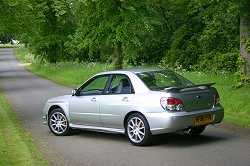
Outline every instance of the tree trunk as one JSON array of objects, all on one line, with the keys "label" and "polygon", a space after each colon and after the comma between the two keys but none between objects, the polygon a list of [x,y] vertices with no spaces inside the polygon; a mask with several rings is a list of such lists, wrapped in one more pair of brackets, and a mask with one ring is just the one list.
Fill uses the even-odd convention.
[{"label": "tree trunk", "polygon": [[250,15],[248,16],[242,16],[240,20],[240,38],[241,36],[240,43],[240,51],[241,57],[243,57],[248,63],[249,65],[250,63],[250,52],[246,49],[247,45],[247,41],[250,40],[250,35],[249,37],[250,29]]},{"label": "tree trunk", "polygon": [[249,10],[250,6],[250,2],[248,0],[247,3],[243,6],[242,11],[242,15],[240,19],[240,54],[243,60],[243,61],[240,65],[241,81],[243,86],[245,86],[249,84],[250,72],[250,66],[249,68],[250,62],[250,47],[248,43],[249,43],[250,39],[250,14]]},{"label": "tree trunk", "polygon": [[118,41],[116,44],[115,48],[114,49],[115,58],[114,61],[114,68],[117,69],[122,69],[122,60],[123,62],[122,53],[122,42]]}]

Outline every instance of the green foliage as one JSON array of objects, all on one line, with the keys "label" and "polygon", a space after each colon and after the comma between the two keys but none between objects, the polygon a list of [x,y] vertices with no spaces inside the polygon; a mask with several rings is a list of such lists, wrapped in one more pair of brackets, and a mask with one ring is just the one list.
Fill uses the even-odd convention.
[{"label": "green foliage", "polygon": [[28,49],[21,46],[17,49],[16,50],[16,56],[19,62],[20,62],[24,64],[30,64],[35,62],[35,58],[33,54],[32,54],[27,50]]},{"label": "green foliage", "polygon": [[68,60],[71,58],[67,56],[66,57],[67,53],[64,44],[67,40],[68,35],[75,31],[75,24],[71,9],[71,1],[67,0],[40,0],[40,2],[34,2],[34,11],[37,16],[35,19],[39,25],[38,29],[34,33],[35,36],[31,39],[30,44],[31,51],[35,54],[43,59],[53,63],[64,60]]},{"label": "green foliage", "polygon": [[175,68],[176,66],[189,70],[198,69],[204,71],[222,71],[236,71],[236,60],[238,56],[239,30],[239,6],[235,5],[233,1],[207,1],[203,2],[190,0],[185,3],[180,5],[177,2],[178,9],[185,12],[184,16],[180,16],[181,20],[181,24],[176,25],[176,29],[173,34],[171,43],[171,47],[169,51],[167,51],[162,61],[166,65]]},{"label": "green foliage", "polygon": [[85,81],[95,74],[101,71],[107,71],[112,70],[113,66],[110,64],[102,64],[94,62],[87,62],[89,63],[84,62],[80,63],[74,62],[59,62],[55,64],[43,63],[33,63],[25,68],[41,76],[57,82],[63,85],[65,85],[69,86],[73,88],[77,88],[78,87]]},{"label": "green foliage", "polygon": [[67,40],[68,35],[75,31],[75,21],[71,10],[73,1],[69,0],[25,0],[27,1],[19,0],[11,1],[1,0],[0,3],[1,6],[0,25],[2,22],[3,26],[0,26],[0,34],[12,35],[12,36],[28,46],[29,46],[30,50],[39,57],[50,62],[54,62],[71,59],[65,55],[67,55],[64,44]]},{"label": "green foliage", "polygon": [[[43,60],[51,63],[64,61],[93,62],[106,62],[111,63],[120,68],[121,63],[135,65],[146,63],[153,64],[161,63],[165,66],[175,68],[180,68],[188,70],[217,71],[219,70],[231,72],[236,70],[236,57],[238,56],[240,37],[239,31],[240,27],[240,16],[249,14],[249,2],[246,0],[237,1],[233,0],[218,0],[214,1],[198,0],[139,0],[135,1],[131,0],[82,0],[78,1],[68,0],[15,0],[8,1],[4,0],[0,0],[1,9],[0,24],[0,35],[11,35],[19,40],[28,46],[32,53]],[[245,41],[247,45],[246,49],[250,50],[249,38]],[[119,62],[117,66],[114,62]],[[120,42],[121,47],[118,46]]]},{"label": "green foliage", "polygon": [[246,60],[244,58],[240,57],[239,57],[237,61],[237,66],[238,68],[236,73],[235,74],[236,79],[235,80],[234,87],[237,88],[241,88],[239,87],[250,85],[250,64],[248,64]]},{"label": "green foliage", "polygon": [[173,39],[171,47],[171,49],[167,52],[162,60],[163,63],[173,68],[178,67],[190,70],[197,62],[199,53],[199,49],[197,45],[197,40],[194,35],[193,38],[191,32],[192,31],[188,31],[186,25],[182,26],[177,30],[175,32],[173,35]]},{"label": "green foliage", "polygon": [[58,34],[54,34],[50,33],[50,35],[46,36],[39,36],[32,41],[32,43],[30,43],[30,48],[32,53],[33,53],[38,57],[51,63],[55,63],[61,60],[66,59],[64,56],[65,52],[64,51],[64,42],[63,42],[65,38],[61,37],[63,36],[58,36]]},{"label": "green foliage", "polygon": [[[250,39],[247,39],[246,44],[246,48],[245,48],[249,53],[250,51]],[[250,33],[249,31],[249,35],[250,37]]]},{"label": "green foliage", "polygon": [[222,53],[214,52],[203,54],[200,58],[200,63],[197,64],[197,68],[203,71],[217,73],[222,71],[225,72],[235,72],[237,68],[237,60],[239,56],[239,54],[237,50],[236,51],[231,53],[231,52],[223,54]]},{"label": "green foliage", "polygon": [[[133,55],[131,48],[139,47],[142,46],[143,41],[143,37],[153,29],[153,24],[157,24],[153,16],[152,18],[154,12],[151,5],[150,1],[142,1],[144,0],[137,1],[125,0],[127,1],[113,0],[92,0],[88,1],[82,1],[76,2],[75,15],[79,19],[77,25],[79,26],[74,35],[70,36],[70,41],[66,43],[70,51],[71,50],[79,50],[77,51],[71,51],[71,54],[76,57],[80,55],[76,55],[83,52],[89,51],[89,57],[83,58],[89,60],[99,58],[95,56],[99,51],[107,50],[107,47],[115,52],[105,52],[111,54],[108,56],[112,57],[116,52],[120,55],[125,54],[126,56]],[[121,48],[117,45],[121,44]],[[115,61],[120,63],[120,60]]]},{"label": "green foliage", "polygon": [[202,51],[207,53],[216,50],[216,52],[227,53],[233,51],[237,48],[238,48],[239,42],[239,16],[240,6],[237,6],[233,0],[229,1],[218,1],[220,2],[214,1],[208,2],[207,6],[204,10],[202,14],[203,20],[204,18],[205,27],[204,27],[202,35],[199,37],[199,41]]}]

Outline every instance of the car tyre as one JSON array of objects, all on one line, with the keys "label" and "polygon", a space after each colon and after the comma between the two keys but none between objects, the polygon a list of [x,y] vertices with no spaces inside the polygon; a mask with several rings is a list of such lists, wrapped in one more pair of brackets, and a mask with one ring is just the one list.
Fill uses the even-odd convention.
[{"label": "car tyre", "polygon": [[70,135],[70,134],[72,130],[69,126],[69,124],[67,118],[65,114],[61,108],[55,108],[49,115],[48,120],[48,124],[49,128],[53,134],[57,135],[58,136],[63,136]]},{"label": "car tyre", "polygon": [[135,114],[130,115],[127,120],[126,122],[126,126],[125,133],[127,137],[132,144],[136,146],[144,146],[149,144],[152,136],[149,125],[146,119],[143,115],[138,113],[133,113]]},{"label": "car tyre", "polygon": [[206,126],[195,126],[197,127],[192,127],[189,131],[190,134],[193,135],[199,135],[200,134],[205,130]]}]

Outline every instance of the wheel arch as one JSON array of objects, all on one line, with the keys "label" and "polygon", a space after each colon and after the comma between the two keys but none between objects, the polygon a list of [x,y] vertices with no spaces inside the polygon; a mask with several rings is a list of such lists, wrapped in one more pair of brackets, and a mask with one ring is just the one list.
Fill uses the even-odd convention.
[{"label": "wheel arch", "polygon": [[57,103],[59,104],[56,103],[52,105],[51,105],[48,110],[47,115],[48,117],[52,110],[53,111],[55,109],[59,108],[62,109],[62,110],[67,118],[70,124],[70,121],[71,123],[69,112],[69,107],[68,109],[69,104],[67,103]]},{"label": "wheel arch", "polygon": [[[136,110],[132,111],[126,114],[126,116],[124,118],[123,125],[125,129],[126,127],[126,122],[130,115],[137,113],[142,114],[140,115],[144,116],[147,121],[148,122],[147,118],[146,117],[142,112],[138,111],[134,111]],[[149,127],[150,129],[150,124]],[[148,124],[149,124],[150,123],[148,123]]]},{"label": "wheel arch", "polygon": [[58,108],[61,108],[63,111],[62,107],[61,107],[57,105],[53,105],[49,108],[48,113],[49,116],[50,114],[53,110],[54,110]]}]

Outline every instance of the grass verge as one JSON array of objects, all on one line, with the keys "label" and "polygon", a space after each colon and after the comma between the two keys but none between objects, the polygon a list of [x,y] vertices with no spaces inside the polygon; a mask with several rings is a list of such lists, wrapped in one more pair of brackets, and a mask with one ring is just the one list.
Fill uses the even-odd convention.
[{"label": "grass verge", "polygon": [[[239,89],[235,89],[232,87],[234,83],[234,74],[219,74],[195,72],[181,72],[182,75],[189,79],[196,84],[201,83],[210,83],[215,82],[216,84],[215,86],[219,92],[222,104],[225,110],[225,116],[224,121],[228,123],[244,127],[250,128],[250,87],[243,88]],[[47,78],[56,82],[70,87],[75,88],[79,86],[91,76],[99,72],[104,71],[111,70],[112,66],[107,64],[91,63],[80,63],[67,63],[45,64],[33,63],[29,66],[27,66],[27,69],[43,77]],[[131,66],[127,66],[126,68],[131,68]],[[28,54],[27,49],[25,54]],[[145,67],[145,66],[138,66],[141,67]],[[151,66],[146,66],[147,68]]]},{"label": "grass verge", "polygon": [[10,165],[27,166],[25,165],[34,166],[44,166],[48,165],[44,159],[43,158],[40,152],[33,141],[32,140],[29,135],[19,124],[15,118],[12,109],[7,101],[0,92],[0,165],[4,166],[6,165]]},{"label": "grass verge", "polygon": [[13,48],[22,47],[22,45],[18,45],[8,44],[0,44],[0,48]]}]

